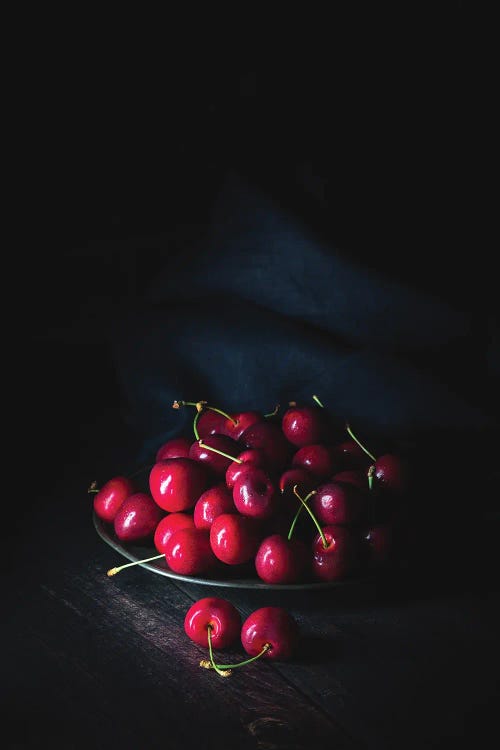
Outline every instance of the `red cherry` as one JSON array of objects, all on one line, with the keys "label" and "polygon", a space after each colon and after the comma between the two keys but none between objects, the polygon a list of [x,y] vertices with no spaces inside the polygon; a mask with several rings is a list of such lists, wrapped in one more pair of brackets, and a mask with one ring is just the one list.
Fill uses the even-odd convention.
[{"label": "red cherry", "polygon": [[252,658],[262,653],[262,658],[272,660],[287,660],[292,656],[299,642],[299,628],[296,620],[285,608],[276,606],[265,606],[251,613],[243,623],[241,631],[241,641],[244,649]]},{"label": "red cherry", "polygon": [[334,473],[331,479],[336,482],[341,482],[345,484],[351,484],[363,491],[367,492],[369,489],[367,471],[356,469],[344,470]]},{"label": "red cherry", "polygon": [[228,488],[232,489],[236,480],[240,476],[251,466],[263,468],[265,464],[264,454],[260,450],[254,449],[247,449],[238,454],[238,455],[234,461],[229,465],[226,471],[226,484]]},{"label": "red cherry", "polygon": [[362,539],[362,548],[368,567],[373,568],[379,568],[385,566],[389,561],[393,550],[394,534],[394,530],[392,524],[376,524],[363,530],[361,535]]},{"label": "red cherry", "polygon": [[208,644],[208,632],[210,628],[211,644],[214,649],[224,649],[229,647],[239,638],[241,629],[241,616],[235,606],[227,600],[217,597],[205,597],[193,603],[186,613],[184,621],[184,630],[188,637],[197,644],[206,648]]},{"label": "red cherry", "polygon": [[326,437],[326,426],[325,413],[322,408],[314,406],[301,406],[293,405],[283,414],[281,426],[284,435],[287,440],[295,446],[299,447],[322,442]]},{"label": "red cherry", "polygon": [[290,458],[293,447],[286,439],[279,425],[271,422],[261,421],[252,425],[245,430],[240,437],[240,442],[248,448],[254,448],[262,451],[268,469],[279,472],[284,470]]},{"label": "red cherry", "polygon": [[323,444],[312,444],[302,447],[297,450],[292,459],[292,467],[302,468],[308,471],[318,480],[322,480],[327,478],[335,472],[337,467],[330,447]]},{"label": "red cherry", "polygon": [[192,515],[184,512],[177,512],[168,514],[161,519],[156,528],[153,541],[156,548],[159,552],[164,554],[168,541],[174,532],[181,528],[194,528],[194,521]]},{"label": "red cherry", "polygon": [[222,513],[235,512],[235,507],[231,491],[224,483],[220,483],[202,492],[196,503],[193,512],[194,524],[197,528],[209,530],[215,518]]},{"label": "red cherry", "polygon": [[235,513],[224,513],[215,518],[210,529],[210,545],[216,557],[222,562],[229,565],[235,565],[247,563],[254,558],[259,545],[260,538],[257,525],[254,519]]},{"label": "red cherry", "polygon": [[375,462],[374,477],[378,485],[392,494],[403,495],[408,491],[409,485],[409,466],[406,460],[394,454],[386,453],[377,458]]},{"label": "red cherry", "polygon": [[354,439],[349,439],[337,444],[332,447],[332,456],[339,470],[346,470],[365,469],[365,473],[371,463],[371,460],[361,446]]},{"label": "red cherry", "polygon": [[151,495],[160,508],[169,512],[185,511],[193,508],[198,498],[208,487],[210,483],[210,475],[207,469],[202,463],[191,458],[180,457],[161,460],[155,463],[150,471],[149,484]]},{"label": "red cherry", "polygon": [[264,421],[264,416],[260,412],[248,410],[250,411],[237,412],[230,415],[230,419],[226,419],[221,428],[221,433],[230,437],[235,440],[239,440],[243,432],[250,426],[259,422]]},{"label": "red cherry", "polygon": [[257,574],[264,582],[271,584],[288,584],[295,583],[301,580],[308,564],[309,552],[304,542],[297,538],[289,539],[280,534],[272,534],[262,540],[255,557],[255,566]]},{"label": "red cherry", "polygon": [[[137,489],[134,483],[128,478],[124,476],[116,476],[107,481],[97,492],[94,496],[93,503],[94,511],[99,518],[106,522],[111,523],[113,522],[118,511],[126,498],[134,493]],[[88,492],[94,491],[93,485]]]},{"label": "red cherry", "polygon": [[227,420],[226,416],[210,409],[205,408],[197,419],[197,430],[200,438],[204,440],[209,436],[215,434],[223,434],[223,429],[224,425]]},{"label": "red cherry", "polygon": [[319,486],[311,500],[310,507],[318,521],[322,525],[339,524],[343,525],[356,523],[364,517],[368,510],[367,494],[358,489],[355,485],[336,481],[329,481]]},{"label": "red cherry", "polygon": [[275,485],[271,480],[267,472],[260,468],[255,466],[247,469],[236,481],[232,491],[234,504],[236,508],[242,515],[252,517],[258,519],[266,519],[271,517],[278,509],[280,502],[280,497],[277,489]]},{"label": "red cherry", "polygon": [[[322,534],[318,533],[314,538],[312,545],[313,556],[312,569],[314,577],[323,581],[338,581],[347,578],[353,571],[358,562],[358,549],[355,536],[351,530],[345,527],[336,525],[322,526]],[[323,537],[327,543],[324,547]]]},{"label": "red cherry", "polygon": [[316,486],[317,481],[307,469],[300,467],[296,467],[285,470],[281,475],[278,484],[280,491],[284,494],[293,494],[293,490],[294,486],[297,486],[298,491],[305,495],[309,493]]},{"label": "red cherry", "polygon": [[165,550],[165,557],[168,567],[175,573],[189,576],[208,572],[217,565],[217,560],[212,550],[208,531],[195,528],[180,528],[173,533],[167,543]]},{"label": "red cherry", "polygon": [[127,543],[143,541],[153,538],[157,526],[164,515],[162,511],[152,498],[151,496],[144,492],[136,492],[125,499],[118,511],[114,519],[114,531],[119,540]]},{"label": "red cherry", "polygon": [[188,457],[191,444],[192,441],[185,437],[180,436],[171,439],[161,445],[156,454],[155,460],[158,461],[169,458]]},{"label": "red cherry", "polygon": [[219,476],[224,476],[228,467],[241,450],[241,446],[234,440],[226,435],[216,434],[208,436],[202,440],[198,440],[192,443],[189,452],[189,457],[201,463],[210,468],[213,473]]}]

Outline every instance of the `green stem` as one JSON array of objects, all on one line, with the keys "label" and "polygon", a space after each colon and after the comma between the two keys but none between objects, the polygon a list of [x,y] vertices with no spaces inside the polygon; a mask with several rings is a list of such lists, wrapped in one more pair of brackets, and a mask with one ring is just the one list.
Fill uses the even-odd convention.
[{"label": "green stem", "polygon": [[211,633],[212,629],[212,625],[209,624],[207,629],[208,635],[208,644],[210,664],[213,669],[221,676],[226,677],[231,674],[231,669],[218,666],[214,661],[212,645]]},{"label": "green stem", "polygon": [[[303,505],[301,504],[298,509],[291,524],[287,537],[289,541],[292,536],[293,532],[299,516],[303,509]],[[304,498],[303,503],[306,505],[310,497],[316,494],[316,490],[313,490]]]},{"label": "green stem", "polygon": [[355,441],[364,452],[374,461],[376,461],[376,457],[371,453],[368,450],[357,438],[353,433],[348,423],[346,423],[346,429],[351,438]]},{"label": "green stem", "polygon": [[375,470],[375,465],[371,465],[369,468],[367,474],[369,491],[373,489],[373,477]]},{"label": "green stem", "polygon": [[280,408],[280,404],[277,404],[272,412],[264,414],[264,417],[267,418],[274,416],[276,416]]},{"label": "green stem", "polygon": [[324,408],[324,406],[323,404],[316,395],[313,395],[312,397],[315,402],[322,408]]},{"label": "green stem", "polygon": [[200,440],[200,436],[197,427],[198,422],[202,412],[201,410],[196,412],[193,422],[193,429],[194,435],[196,440]]},{"label": "green stem", "polygon": [[294,494],[296,495],[310,515],[321,537],[323,544],[324,548],[326,549],[328,545],[327,544],[326,538],[316,518],[309,507],[301,496],[297,493],[297,485],[295,485],[293,489]]},{"label": "green stem", "polygon": [[240,459],[234,457],[218,449],[212,447],[204,443],[203,443],[202,439],[198,439],[198,443],[200,446],[229,459],[240,464],[244,462]]},{"label": "green stem", "polygon": [[[256,655],[250,658],[240,662],[233,664],[220,664],[216,665],[214,662],[210,661],[210,666],[218,671],[221,670],[230,670],[244,666],[253,662],[264,655],[268,651],[271,649],[271,644],[266,643],[260,652]],[[202,661],[199,666],[206,666],[206,662]]]},{"label": "green stem", "polygon": [[148,558],[136,561],[117,567],[111,569],[107,571],[108,578],[115,575],[124,569],[136,565],[152,561],[164,557],[164,553]]}]

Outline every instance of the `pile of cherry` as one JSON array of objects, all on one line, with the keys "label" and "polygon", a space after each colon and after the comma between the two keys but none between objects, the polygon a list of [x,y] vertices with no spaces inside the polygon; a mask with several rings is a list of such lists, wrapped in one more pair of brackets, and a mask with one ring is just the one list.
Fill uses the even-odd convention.
[{"label": "pile of cherry", "polygon": [[[174,401],[174,408],[194,408],[193,437],[178,435],[159,447],[149,473],[149,489],[140,489],[132,477],[114,476],[99,489],[93,484],[95,514],[109,526],[122,544],[153,543],[158,554],[137,562],[146,562],[162,557],[172,572],[184,576],[253,578],[266,584],[279,585],[343,581],[366,572],[386,567],[390,563],[404,513],[409,485],[407,460],[391,452],[375,457],[355,436],[349,424],[340,423],[315,395],[311,404],[290,403],[281,417],[278,406],[270,415],[255,410],[229,414],[204,402]],[[111,576],[136,562],[107,571]]]}]

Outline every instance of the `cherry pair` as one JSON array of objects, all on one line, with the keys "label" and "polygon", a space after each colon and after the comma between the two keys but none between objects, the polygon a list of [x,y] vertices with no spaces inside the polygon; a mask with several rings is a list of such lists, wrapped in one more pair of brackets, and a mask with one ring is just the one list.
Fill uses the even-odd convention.
[{"label": "cherry pair", "polygon": [[[297,622],[285,608],[277,606],[265,606],[254,611],[243,622],[240,613],[230,601],[214,596],[200,599],[192,604],[185,615],[184,624],[185,633],[194,642],[203,647],[208,647],[209,659],[200,661],[200,666],[216,671],[220,676],[228,677],[234,668],[244,666],[260,658],[272,660],[285,660],[291,657],[299,641],[299,630]],[[235,664],[217,664],[214,659],[213,650],[227,648],[234,644],[240,636],[242,645],[249,658]]]}]

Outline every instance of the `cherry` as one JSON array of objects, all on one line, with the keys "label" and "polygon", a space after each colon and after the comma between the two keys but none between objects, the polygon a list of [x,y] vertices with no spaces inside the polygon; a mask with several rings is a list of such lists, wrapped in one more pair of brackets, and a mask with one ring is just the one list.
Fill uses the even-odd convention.
[{"label": "cherry", "polygon": [[188,637],[197,644],[206,648],[210,640],[213,649],[224,649],[230,647],[240,636],[242,622],[240,614],[234,605],[227,600],[213,596],[209,596],[200,599],[192,604],[186,613],[184,621],[184,630]]},{"label": "cherry", "polygon": [[349,528],[337,525],[328,525],[321,528],[321,532],[314,537],[312,544],[313,559],[312,564],[312,571],[315,578],[324,581],[336,581],[343,580],[351,574],[358,563],[359,551],[354,534]]},{"label": "cherry", "polygon": [[210,545],[216,557],[222,562],[229,565],[237,565],[246,563],[253,559],[259,546],[260,538],[257,524],[253,518],[236,513],[223,513],[215,518],[210,529]]},{"label": "cherry", "polygon": [[235,512],[235,507],[231,491],[224,483],[220,483],[204,491],[195,504],[193,514],[194,524],[197,528],[209,530],[215,518],[222,513]]},{"label": "cherry", "polygon": [[155,547],[159,552],[164,554],[167,543],[173,533],[180,528],[194,528],[195,524],[191,514],[184,512],[176,512],[168,514],[161,519],[156,528],[153,539]]},{"label": "cherry", "polygon": [[179,436],[166,441],[158,450],[154,459],[158,461],[169,458],[188,457],[191,444],[191,441],[187,437]]},{"label": "cherry", "polygon": [[246,471],[236,480],[232,491],[234,504],[236,508],[242,515],[252,517],[258,519],[268,519],[278,510],[280,499],[276,486],[271,480],[267,472],[255,466]]},{"label": "cherry", "polygon": [[245,430],[240,437],[240,442],[244,444],[247,448],[254,448],[262,451],[267,469],[279,472],[284,470],[289,460],[293,447],[286,439],[279,425],[273,422],[261,421],[252,425]]},{"label": "cherry", "polygon": [[157,526],[164,515],[160,507],[158,506],[150,495],[144,492],[136,492],[126,498],[115,516],[113,524],[115,533],[119,540],[127,543],[143,541],[153,538]]},{"label": "cherry", "polygon": [[289,539],[281,534],[275,533],[262,540],[255,556],[255,568],[258,576],[265,582],[271,584],[288,584],[297,582],[302,578],[307,566],[309,556],[307,547],[301,539]]},{"label": "cherry", "polygon": [[310,506],[319,523],[324,525],[337,524],[345,525],[359,522],[366,514],[368,510],[367,494],[358,489],[355,485],[332,480],[319,486],[311,501]]},{"label": "cherry", "polygon": [[302,467],[295,467],[285,470],[280,476],[278,484],[280,490],[282,494],[288,494],[293,493],[293,487],[297,486],[300,491],[305,495],[315,487],[317,482],[310,471]]},{"label": "cherry", "polygon": [[255,424],[264,420],[264,415],[257,411],[249,410],[228,415],[228,419],[221,425],[221,433],[230,437],[235,440],[239,440],[242,434],[246,429]]},{"label": "cherry", "polygon": [[392,494],[400,496],[405,495],[409,487],[409,468],[408,461],[397,455],[390,453],[383,454],[377,458],[362,445],[352,431],[348,423],[346,428],[351,438],[357,442],[358,444],[373,462],[373,470],[369,472],[369,478],[374,478],[378,485]]},{"label": "cherry", "polygon": [[292,656],[299,642],[299,628],[296,620],[285,608],[277,606],[265,606],[254,611],[247,617],[242,626],[241,633],[241,640],[244,650],[252,657],[260,657],[271,660],[287,660]]},{"label": "cherry", "polygon": [[200,462],[188,457],[178,457],[159,461],[154,464],[149,474],[149,486],[152,497],[160,508],[169,512],[185,511],[193,508],[200,495],[207,489],[210,483],[210,477],[209,470]]},{"label": "cherry", "polygon": [[350,470],[344,470],[334,473],[331,479],[336,482],[341,482],[345,484],[351,484],[362,491],[368,491],[369,487],[367,471],[356,469],[352,469]]},{"label": "cherry", "polygon": [[132,480],[124,476],[119,475],[110,479],[98,490],[95,482],[93,482],[88,491],[90,493],[94,492],[93,505],[94,511],[99,518],[106,522],[111,523],[113,522],[118,511],[126,498],[136,492],[137,488]]},{"label": "cherry", "polygon": [[364,529],[361,536],[362,542],[362,551],[368,567],[373,568],[379,568],[385,566],[389,561],[393,550],[394,536],[394,529],[391,523],[380,523]]},{"label": "cherry", "polygon": [[234,440],[226,435],[218,434],[212,434],[201,440],[197,440],[192,443],[189,452],[189,457],[209,467],[212,472],[219,476],[225,475],[227,469],[234,459],[234,455],[241,451],[241,446]]},{"label": "cherry", "polygon": [[324,444],[318,444],[309,444],[298,449],[293,456],[292,463],[293,467],[306,469],[311,474],[318,480],[323,480],[330,476],[338,469],[330,447]]},{"label": "cherry", "polygon": [[332,457],[340,470],[350,470],[363,469],[367,470],[371,461],[361,446],[354,439],[348,439],[333,446],[332,451]]},{"label": "cherry", "polygon": [[327,437],[326,432],[325,412],[317,406],[298,406],[294,404],[287,409],[283,415],[281,425],[282,431],[286,439],[292,444],[299,447],[321,442]]},{"label": "cherry", "polygon": [[178,409],[184,406],[192,406],[196,407],[196,413],[193,425],[194,432],[196,439],[203,439],[212,434],[222,434],[222,428],[228,416],[223,412],[213,407],[207,407],[207,401],[194,402],[190,401],[179,401],[175,400],[172,405],[174,409]]},{"label": "cherry", "polygon": [[233,461],[227,468],[225,477],[227,487],[232,489],[237,478],[238,478],[245,472],[248,467],[253,466],[263,468],[265,464],[264,454],[260,450],[254,449],[246,449],[235,457]]},{"label": "cherry", "polygon": [[167,543],[165,550],[165,557],[168,567],[176,573],[189,576],[207,572],[218,564],[210,544],[209,532],[203,529],[193,528],[180,528],[173,533]]}]

